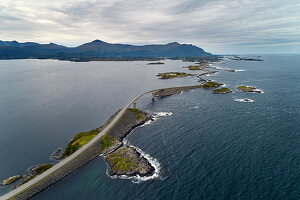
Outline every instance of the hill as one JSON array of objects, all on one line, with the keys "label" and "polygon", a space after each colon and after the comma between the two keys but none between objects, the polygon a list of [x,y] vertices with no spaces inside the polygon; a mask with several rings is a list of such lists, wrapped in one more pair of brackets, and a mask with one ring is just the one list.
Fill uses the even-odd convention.
[{"label": "hill", "polygon": [[213,55],[196,46],[189,44],[180,44],[176,42],[170,43],[163,45],[149,45],[139,46],[124,44],[117,44],[107,43],[101,40],[97,40],[75,47],[67,47],[53,43],[45,44],[41,44],[32,42],[20,43],[16,41],[0,41],[0,59],[25,59],[29,58],[44,59],[55,59],[77,61],[104,60],[138,60],[149,59],[149,60],[168,57],[168,58],[181,57],[211,57]]}]

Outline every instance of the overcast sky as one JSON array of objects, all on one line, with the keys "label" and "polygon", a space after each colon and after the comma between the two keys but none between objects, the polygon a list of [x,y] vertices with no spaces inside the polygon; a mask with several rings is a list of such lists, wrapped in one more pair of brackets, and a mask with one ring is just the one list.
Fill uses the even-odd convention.
[{"label": "overcast sky", "polygon": [[149,1],[141,0],[41,0],[0,0],[0,40],[16,40],[21,42],[30,41],[45,43],[53,42],[68,46],[76,46],[97,39],[113,43],[141,44],[178,42],[183,43],[193,44],[203,48],[207,51],[218,54],[241,53],[300,53],[300,0],[155,0]]}]

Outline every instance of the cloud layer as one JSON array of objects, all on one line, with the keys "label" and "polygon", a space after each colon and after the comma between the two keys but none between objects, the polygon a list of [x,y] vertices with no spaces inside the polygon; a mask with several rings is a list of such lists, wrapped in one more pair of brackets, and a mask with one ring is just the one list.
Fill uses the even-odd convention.
[{"label": "cloud layer", "polygon": [[177,41],[181,43],[192,43],[214,53],[300,53],[300,0],[259,0],[183,0],[179,1],[165,0],[154,0],[150,1],[136,0],[127,1],[115,0],[28,0],[0,0],[0,40],[34,41],[44,43],[54,42],[69,46],[75,46],[96,39],[100,39],[108,42],[138,44],[163,43]]}]

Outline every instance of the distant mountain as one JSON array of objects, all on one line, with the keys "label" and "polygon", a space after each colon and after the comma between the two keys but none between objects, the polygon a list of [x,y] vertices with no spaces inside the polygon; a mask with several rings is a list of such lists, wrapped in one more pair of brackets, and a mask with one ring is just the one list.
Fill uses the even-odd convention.
[{"label": "distant mountain", "polygon": [[16,41],[0,41],[0,59],[20,59],[20,58],[55,59],[79,61],[100,60],[110,58],[114,59],[119,58],[128,59],[141,58],[182,57],[209,57],[213,55],[206,52],[202,49],[196,46],[189,44],[180,44],[175,42],[164,45],[149,45],[139,46],[123,44],[113,44],[104,42],[100,40],[96,40],[76,47],[70,48],[52,43],[48,44],[40,44],[32,42],[20,43]]}]

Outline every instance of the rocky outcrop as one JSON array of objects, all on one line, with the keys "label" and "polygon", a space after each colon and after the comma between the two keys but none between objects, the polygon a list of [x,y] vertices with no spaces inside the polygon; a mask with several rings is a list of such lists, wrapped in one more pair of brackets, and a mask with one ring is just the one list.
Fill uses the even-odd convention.
[{"label": "rocky outcrop", "polygon": [[221,94],[232,93],[232,91],[228,88],[227,88],[223,87],[225,88],[216,89],[211,91],[212,93],[217,94]]},{"label": "rocky outcrop", "polygon": [[253,86],[238,86],[237,89],[244,92],[257,93],[262,93],[262,91]]},{"label": "rocky outcrop", "polygon": [[9,177],[9,178],[2,181],[1,185],[6,186],[4,185],[8,185],[16,181],[21,178],[23,177],[19,175],[14,175],[16,176]]},{"label": "rocky outcrop", "polygon": [[113,176],[114,175],[120,175],[133,176],[137,175],[144,176],[152,175],[155,171],[154,167],[150,164],[148,160],[141,156],[141,154],[136,150],[132,147],[125,146],[112,153],[104,157],[105,161],[106,160],[110,167],[109,175]]}]

